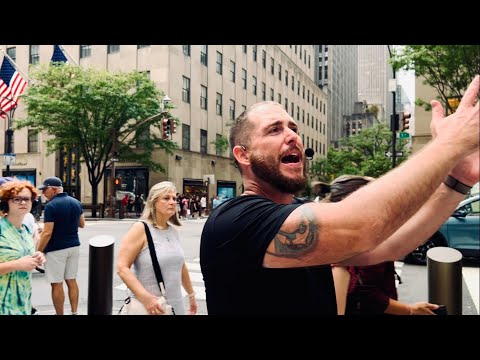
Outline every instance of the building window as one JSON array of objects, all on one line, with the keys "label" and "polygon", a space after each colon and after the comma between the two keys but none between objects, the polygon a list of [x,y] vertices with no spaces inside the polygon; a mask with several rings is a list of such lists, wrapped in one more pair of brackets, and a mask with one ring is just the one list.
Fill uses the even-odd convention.
[{"label": "building window", "polygon": [[288,111],[288,98],[285,97],[285,109],[287,113]]},{"label": "building window", "polygon": [[253,59],[256,63],[257,59],[257,45],[252,45],[253,57]]},{"label": "building window", "polygon": [[294,90],[294,77],[292,74],[291,79],[291,88],[293,92]]},{"label": "building window", "polygon": [[277,100],[280,105],[282,102],[282,96],[279,92],[278,94],[278,100]]},{"label": "building window", "polygon": [[202,129],[200,131],[200,152],[206,154],[207,152],[207,131]]},{"label": "building window", "polygon": [[252,83],[253,81],[252,87],[253,95],[257,95],[257,79],[254,75],[252,78],[253,79]]},{"label": "building window", "polygon": [[201,86],[200,103],[200,107],[203,109],[207,110],[207,87],[206,87],[202,85]]},{"label": "building window", "polygon": [[306,122],[305,121],[305,111],[306,110],[302,109],[302,123]]},{"label": "building window", "polygon": [[15,63],[16,61],[16,47],[11,47],[7,48],[7,54]]},{"label": "building window", "polygon": [[30,45],[29,48],[29,63],[34,65],[39,63],[39,45]]},{"label": "building window", "polygon": [[182,82],[182,100],[187,103],[190,103],[190,79],[184,76],[182,76],[183,81]]},{"label": "building window", "polygon": [[301,107],[297,106],[297,120],[300,120],[300,108]]},{"label": "building window", "polygon": [[236,73],[235,66],[235,62],[231,61],[230,62],[230,79],[234,84],[235,82],[235,77]]},{"label": "building window", "polygon": [[325,72],[324,77],[326,81],[328,78],[328,66],[325,66]]},{"label": "building window", "polygon": [[242,49],[243,53],[245,53],[246,55],[247,51],[247,45],[242,45]]},{"label": "building window", "polygon": [[309,54],[308,59],[308,68],[311,68],[311,62],[310,61],[311,57]]},{"label": "building window", "polygon": [[80,45],[80,58],[84,58],[92,56],[91,55],[91,45]]},{"label": "building window", "polygon": [[294,47],[295,51],[294,49],[295,53],[296,55],[298,51],[297,48],[298,45],[295,45]]},{"label": "building window", "polygon": [[266,68],[266,51],[264,50],[262,50],[262,64],[263,68]]},{"label": "building window", "polygon": [[304,50],[304,64],[306,64],[307,57],[306,56],[306,50]]},{"label": "building window", "polygon": [[143,48],[150,47],[150,45],[137,45],[137,49],[142,49]]},{"label": "building window", "polygon": [[231,99],[230,98],[229,111],[229,116],[230,120],[234,120],[235,118],[235,101]]},{"label": "building window", "polygon": [[274,89],[272,88],[270,88],[270,101],[274,101]]},{"label": "building window", "polygon": [[279,80],[282,80],[282,68],[281,64],[278,64],[278,76]]},{"label": "building window", "polygon": [[265,101],[266,99],[266,85],[263,81],[262,84],[262,90],[261,88],[262,94],[262,100]]},{"label": "building window", "polygon": [[109,54],[116,53],[120,51],[120,45],[108,45],[107,49],[107,53]]},{"label": "building window", "polygon": [[200,59],[201,63],[202,64],[206,66],[208,65],[208,46],[206,45],[201,45],[200,55]]},{"label": "building window", "polygon": [[288,79],[289,81],[288,76],[288,70],[285,70],[285,84],[288,88]]},{"label": "building window", "polygon": [[183,54],[186,56],[190,56],[191,54],[191,45],[182,45]]},{"label": "building window", "polygon": [[221,116],[222,114],[222,94],[218,93],[216,93],[216,114]]},{"label": "building window", "polygon": [[[307,126],[311,125],[310,124],[309,112],[308,114],[307,112]],[[313,122],[312,123],[313,125]]]},{"label": "building window", "polygon": [[274,68],[275,62],[273,56],[271,59],[271,74],[274,75]]},{"label": "building window", "polygon": [[185,124],[182,124],[182,149],[185,150],[190,150],[190,126]]},{"label": "building window", "polygon": [[242,68],[242,88],[245,89],[247,88],[247,74],[246,70]]},{"label": "building window", "polygon": [[300,95],[300,82],[298,79],[297,84],[297,95]]},{"label": "building window", "polygon": [[310,90],[307,90],[307,101],[309,104],[310,100]]},{"label": "building window", "polygon": [[291,115],[292,119],[294,115],[294,104],[295,103],[291,102]]},{"label": "building window", "polygon": [[217,51],[216,60],[216,72],[221,75],[223,74],[223,54]]},{"label": "building window", "polygon": [[302,91],[303,99],[305,99],[305,85],[302,86]]},{"label": "building window", "polygon": [[28,152],[30,153],[34,153],[38,152],[38,132],[37,132],[33,130],[28,130]]}]

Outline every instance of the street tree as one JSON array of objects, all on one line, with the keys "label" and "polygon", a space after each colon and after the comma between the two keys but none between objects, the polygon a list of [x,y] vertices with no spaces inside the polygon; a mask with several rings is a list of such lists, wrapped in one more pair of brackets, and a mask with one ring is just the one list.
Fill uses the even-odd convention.
[{"label": "street tree", "polygon": [[[409,45],[396,48],[393,52],[391,61],[394,68],[398,70],[402,69],[409,70],[414,70],[417,77],[422,77],[425,79],[423,83],[436,89],[439,95],[438,99],[444,106],[448,113],[454,112],[459,101],[452,101],[452,99],[460,99],[473,78],[480,73],[480,45]],[[417,105],[422,106],[427,110],[431,109],[430,104],[419,98],[416,101]]]},{"label": "street tree", "polygon": [[155,161],[154,151],[161,148],[171,155],[177,144],[169,140],[162,139],[161,124],[163,119],[168,118],[178,122],[170,112],[174,105],[170,103],[163,106],[162,100],[164,95],[144,73],[134,71],[127,73],[112,73],[91,68],[86,69],[68,64],[54,66],[39,66],[33,69],[32,76],[35,85],[28,87],[22,99],[26,106],[27,118],[17,120],[17,128],[27,127],[37,132],[46,132],[49,136],[46,142],[47,154],[66,148],[71,149],[73,144],[79,151],[80,161],[85,163],[88,173],[88,178],[92,188],[92,216],[96,217],[96,210],[98,203],[98,186],[104,175],[106,168],[112,165],[113,154],[123,161],[132,162],[144,165],[154,171],[166,172],[161,163]]},{"label": "street tree", "polygon": [[[385,153],[391,152],[392,146],[391,132],[385,124],[378,124],[369,128],[364,128],[358,134],[340,139],[338,149],[330,148],[326,158],[317,159],[310,167],[310,172],[318,181],[328,182],[341,175],[347,174],[352,175],[363,175],[367,176],[378,177],[389,171],[391,167],[391,157],[386,157]],[[399,164],[407,159],[410,150],[406,147],[407,143],[404,139],[397,139],[397,151],[403,151],[403,157],[398,158]]]}]

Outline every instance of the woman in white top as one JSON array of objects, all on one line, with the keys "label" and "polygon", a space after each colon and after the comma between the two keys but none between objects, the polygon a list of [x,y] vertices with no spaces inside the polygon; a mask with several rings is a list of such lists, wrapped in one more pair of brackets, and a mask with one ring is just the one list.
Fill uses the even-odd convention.
[{"label": "woman in white top", "polygon": [[197,305],[188,270],[185,263],[184,253],[180,243],[177,229],[172,224],[179,226],[176,204],[176,189],[173,183],[164,181],[153,186],[148,195],[140,221],[132,226],[122,240],[117,259],[117,273],[137,299],[142,302],[149,315],[162,315],[164,310],[158,299],[161,294],[153,268],[144,227],[142,221],[147,223],[151,233],[165,286],[166,297],[177,315],[185,314],[184,300],[181,291],[182,285],[188,295],[189,307],[188,313],[194,315],[197,311]]}]

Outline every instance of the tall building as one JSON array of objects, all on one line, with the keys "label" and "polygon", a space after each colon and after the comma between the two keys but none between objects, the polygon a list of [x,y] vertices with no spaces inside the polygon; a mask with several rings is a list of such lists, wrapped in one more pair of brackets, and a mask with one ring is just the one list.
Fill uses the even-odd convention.
[{"label": "tall building", "polygon": [[391,66],[388,62],[389,54],[387,45],[358,45],[358,101],[366,103],[369,105],[376,105],[379,109],[378,118],[381,122],[390,119],[390,114],[392,114],[392,107],[393,102],[392,95],[388,90],[388,81],[393,78],[393,74]]},{"label": "tall building", "polygon": [[[64,45],[66,52],[79,66],[126,72],[134,70],[145,72],[171,100],[175,106],[173,114],[182,121],[172,139],[180,146],[171,157],[159,149],[154,152],[154,158],[165,167],[167,173],[157,173],[139,164],[123,162],[121,157],[115,167],[115,176],[122,178],[121,191],[145,195],[153,184],[165,180],[174,182],[179,192],[194,195],[206,193],[210,199],[214,196],[231,197],[240,194],[242,190],[241,176],[234,166],[230,149],[221,153],[214,144],[216,140],[228,138],[230,122],[244,110],[259,101],[270,100],[279,102],[298,123],[300,135],[306,147],[314,148],[317,156],[326,155],[326,95],[315,83],[315,71],[314,46],[308,45]],[[35,184],[41,183],[46,177],[53,175],[60,176],[73,189],[71,181],[75,182],[75,196],[87,205],[92,202],[91,188],[85,166],[79,166],[78,156],[73,156],[69,149],[46,156],[45,140],[49,137],[45,134],[34,134],[30,129],[25,128],[14,132],[14,151],[17,163],[10,168],[13,175],[29,179]],[[52,56],[53,45],[2,45],[7,52],[15,55],[16,65],[27,74],[31,65],[39,63],[48,64]],[[98,203],[105,203],[112,186],[112,175],[109,167],[99,190]],[[25,116],[24,106],[21,101],[14,118]]]},{"label": "tall building", "polygon": [[318,45],[317,51],[319,56],[315,57],[318,61],[316,80],[319,87],[327,93],[328,99],[327,125],[328,131],[328,144],[336,147],[339,139],[345,136],[345,116],[350,116],[354,111],[354,105],[357,100],[358,91],[357,86],[357,81],[358,53],[357,45]]}]

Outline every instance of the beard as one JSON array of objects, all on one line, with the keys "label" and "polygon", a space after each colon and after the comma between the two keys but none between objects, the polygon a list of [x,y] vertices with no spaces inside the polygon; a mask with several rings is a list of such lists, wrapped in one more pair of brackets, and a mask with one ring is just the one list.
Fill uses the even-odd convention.
[{"label": "beard", "polygon": [[287,193],[294,194],[305,189],[307,182],[306,165],[304,159],[303,173],[296,178],[293,179],[285,176],[280,172],[278,165],[279,160],[273,157],[268,157],[258,156],[252,153],[250,159],[252,171],[257,177],[273,186],[275,188],[283,193]]}]

